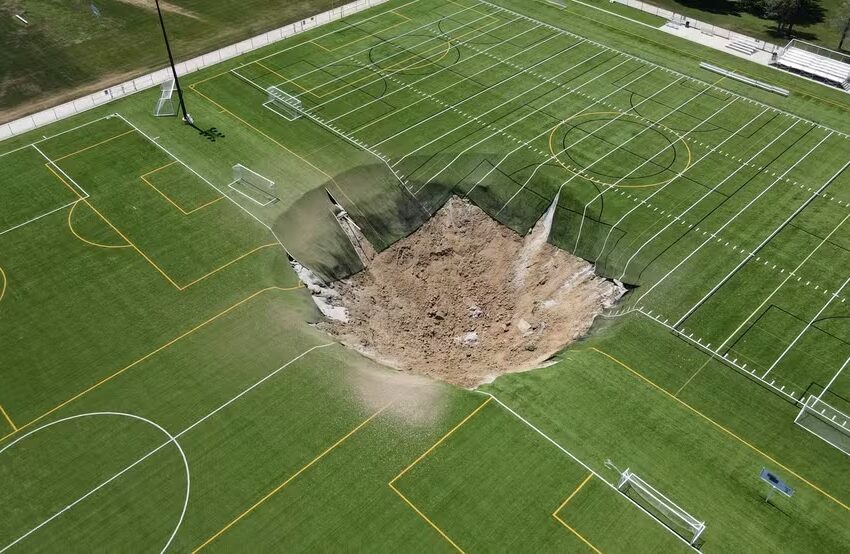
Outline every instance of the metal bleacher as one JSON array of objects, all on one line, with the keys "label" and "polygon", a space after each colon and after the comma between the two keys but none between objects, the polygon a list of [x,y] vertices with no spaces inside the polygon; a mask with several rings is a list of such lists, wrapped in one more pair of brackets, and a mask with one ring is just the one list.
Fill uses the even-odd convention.
[{"label": "metal bleacher", "polygon": [[777,66],[815,78],[843,88],[850,91],[850,58],[839,53],[795,40],[782,50],[775,62]]}]

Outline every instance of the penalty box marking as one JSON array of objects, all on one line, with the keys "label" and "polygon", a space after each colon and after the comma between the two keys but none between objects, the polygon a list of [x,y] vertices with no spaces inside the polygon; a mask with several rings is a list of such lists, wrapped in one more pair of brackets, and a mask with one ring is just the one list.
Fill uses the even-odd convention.
[{"label": "penalty box marking", "polygon": [[141,180],[158,193],[169,203],[181,212],[186,217],[223,199],[225,196],[219,196],[197,207],[188,210],[180,205],[152,183],[148,178],[152,175],[161,171],[178,163],[177,159],[139,176]]},{"label": "penalty box marking", "polygon": [[552,514],[553,518],[557,520],[562,525],[579,539],[593,551],[597,554],[601,554],[601,551],[562,519],[559,514],[565,507],[593,477],[595,473],[589,473],[585,478],[572,492],[555,510]]},{"label": "penalty box marking", "polygon": [[[105,223],[114,231],[132,248],[140,255],[172,285],[179,291],[183,291],[250,255],[260,250],[270,247],[279,246],[278,242],[263,244],[231,260],[186,284],[180,285],[169,275],[107,218],[88,200],[88,196],[83,196],[69,184],[64,177],[57,172],[54,168],[72,180],[65,171],[61,169],[57,163],[42,153],[48,161],[45,165],[68,189],[78,196],[78,200],[72,204],[83,202]],[[134,127],[130,130],[121,133],[90,146],[60,157],[59,160],[78,154],[132,133],[138,132]],[[85,242],[96,246],[107,247],[107,245],[94,244],[73,233],[79,238]],[[168,166],[163,166],[150,173],[160,170]],[[146,141],[147,137],[139,133]],[[219,201],[221,197],[213,201]]]}]

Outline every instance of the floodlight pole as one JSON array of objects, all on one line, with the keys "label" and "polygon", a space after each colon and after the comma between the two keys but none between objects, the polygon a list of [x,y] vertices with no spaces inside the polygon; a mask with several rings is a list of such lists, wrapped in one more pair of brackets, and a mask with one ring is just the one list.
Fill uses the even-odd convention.
[{"label": "floodlight pole", "polygon": [[156,7],[170,64],[179,100],[180,107],[182,111],[184,122],[191,125],[193,121],[186,108],[182,91],[177,74],[171,49],[166,30],[162,13],[160,7],[159,0],[155,0]]}]

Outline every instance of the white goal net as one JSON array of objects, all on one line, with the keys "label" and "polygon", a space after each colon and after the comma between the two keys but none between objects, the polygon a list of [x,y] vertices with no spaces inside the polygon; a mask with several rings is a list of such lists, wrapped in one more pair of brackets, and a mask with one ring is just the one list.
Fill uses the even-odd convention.
[{"label": "white goal net", "polygon": [[175,116],[177,112],[174,107],[172,98],[175,88],[175,81],[172,79],[162,83],[160,89],[160,96],[154,108],[154,115],[158,117],[171,116]]},{"label": "white goal net", "polygon": [[850,455],[850,417],[826,402],[820,396],[810,395],[803,404],[802,408],[795,419],[795,424],[805,429],[846,454]]},{"label": "white goal net", "polygon": [[266,89],[269,98],[263,105],[289,120],[293,121],[301,117],[303,108],[301,100],[275,86],[271,86]]},{"label": "white goal net", "polygon": [[233,180],[229,186],[238,193],[254,202],[263,206],[270,204],[279,200],[275,183],[257,172],[240,164],[233,165]]},{"label": "white goal net", "polygon": [[651,515],[682,538],[689,544],[693,546],[699,546],[700,538],[705,529],[705,523],[698,520],[632,472],[628,468],[622,472],[617,488],[621,492],[643,508]]}]

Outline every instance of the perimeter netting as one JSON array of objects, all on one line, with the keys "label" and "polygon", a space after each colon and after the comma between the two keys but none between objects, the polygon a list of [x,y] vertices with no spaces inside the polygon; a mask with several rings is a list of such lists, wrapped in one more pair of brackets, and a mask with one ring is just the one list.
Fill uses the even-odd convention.
[{"label": "perimeter netting", "polygon": [[817,396],[811,395],[806,399],[794,422],[846,454],[850,455],[850,417]]},{"label": "perimeter netting", "polygon": [[660,522],[684,539],[687,543],[697,547],[701,544],[700,538],[705,528],[704,522],[699,521],[628,469],[622,472],[617,489],[643,508]]},{"label": "perimeter netting", "polygon": [[240,164],[233,165],[233,181],[229,184],[230,188],[254,202],[262,206],[277,202],[279,199],[274,181]]},{"label": "perimeter netting", "polygon": [[172,98],[175,88],[175,81],[172,79],[162,83],[160,87],[160,96],[154,108],[153,114],[158,117],[175,116],[177,112],[174,107]]},{"label": "perimeter netting", "polygon": [[293,121],[301,117],[303,108],[301,100],[275,86],[271,86],[266,89],[268,97],[264,105],[288,120]]}]

